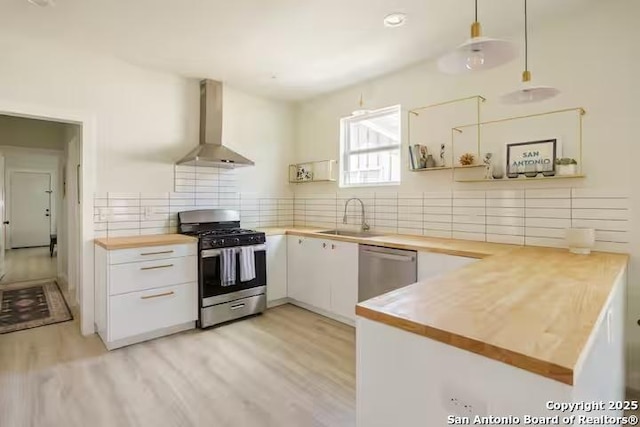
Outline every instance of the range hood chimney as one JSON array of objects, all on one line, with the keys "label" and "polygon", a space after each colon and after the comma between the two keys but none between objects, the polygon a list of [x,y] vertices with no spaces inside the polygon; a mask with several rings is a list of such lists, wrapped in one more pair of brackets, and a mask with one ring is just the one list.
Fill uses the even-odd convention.
[{"label": "range hood chimney", "polygon": [[223,86],[221,82],[207,79],[200,82],[200,133],[198,146],[176,163],[180,165],[186,165],[225,168],[233,168],[243,166],[251,166],[255,163],[221,144],[222,141]]}]

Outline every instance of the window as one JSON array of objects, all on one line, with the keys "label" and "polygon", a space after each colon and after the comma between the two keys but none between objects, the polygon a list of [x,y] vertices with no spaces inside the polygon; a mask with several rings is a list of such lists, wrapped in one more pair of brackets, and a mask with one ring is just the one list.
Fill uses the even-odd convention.
[{"label": "window", "polygon": [[340,187],[375,185],[400,184],[401,147],[400,126],[401,109],[400,105],[373,111],[365,114],[348,117],[341,119],[341,146]]}]

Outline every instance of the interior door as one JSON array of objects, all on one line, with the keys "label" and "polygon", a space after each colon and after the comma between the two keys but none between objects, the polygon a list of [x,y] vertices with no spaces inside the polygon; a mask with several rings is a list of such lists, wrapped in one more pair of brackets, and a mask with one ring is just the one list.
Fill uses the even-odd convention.
[{"label": "interior door", "polygon": [[49,173],[31,172],[13,172],[10,177],[10,241],[12,248],[45,246],[49,246],[51,225],[50,199],[51,177]]}]

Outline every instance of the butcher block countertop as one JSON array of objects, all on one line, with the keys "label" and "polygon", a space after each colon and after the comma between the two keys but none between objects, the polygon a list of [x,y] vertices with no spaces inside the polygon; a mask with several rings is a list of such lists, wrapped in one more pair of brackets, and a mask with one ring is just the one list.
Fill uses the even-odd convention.
[{"label": "butcher block countertop", "polygon": [[133,248],[159,246],[192,243],[197,243],[197,238],[180,234],[164,234],[162,235],[135,236],[104,238],[97,238],[94,240],[96,244],[108,250]]},{"label": "butcher block countertop", "polygon": [[267,236],[284,234],[304,237],[321,238],[332,240],[364,244],[391,248],[433,252],[472,258],[483,258],[494,255],[509,252],[520,247],[513,245],[499,244],[464,240],[448,239],[406,235],[381,235],[374,237],[355,237],[317,233],[327,229],[316,228],[284,227],[260,228]]},{"label": "butcher block countertop", "polygon": [[449,254],[483,259],[458,270],[401,288],[363,302],[355,306],[357,315],[518,367],[539,375],[572,385],[584,350],[588,345],[591,334],[601,321],[603,310],[618,280],[627,269],[628,255],[595,252],[588,256],[572,254],[564,249],[504,245],[479,242],[396,235],[362,238],[318,234],[319,229],[291,228],[263,229],[268,234],[286,234]]},{"label": "butcher block countertop", "polygon": [[567,384],[573,385],[575,371],[592,332],[598,324],[602,312],[617,281],[626,268],[629,256],[623,254],[593,253],[588,256],[572,254],[563,249],[523,247],[509,253],[493,256],[445,275],[399,289],[361,303],[356,308],[357,315],[380,322],[503,362]]}]

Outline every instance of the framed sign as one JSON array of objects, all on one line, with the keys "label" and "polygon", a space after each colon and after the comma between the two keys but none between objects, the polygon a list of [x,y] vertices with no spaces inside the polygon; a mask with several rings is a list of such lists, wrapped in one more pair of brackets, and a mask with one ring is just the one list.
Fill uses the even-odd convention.
[{"label": "framed sign", "polygon": [[542,172],[555,171],[555,164],[557,153],[557,139],[542,140],[527,142],[507,144],[507,172],[509,175],[522,174],[533,171]]}]

